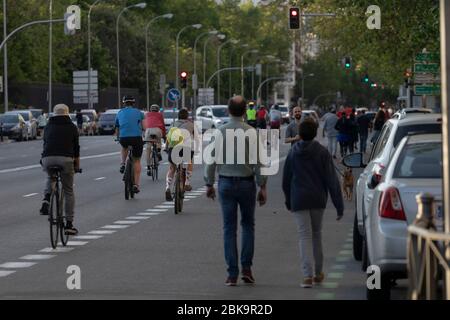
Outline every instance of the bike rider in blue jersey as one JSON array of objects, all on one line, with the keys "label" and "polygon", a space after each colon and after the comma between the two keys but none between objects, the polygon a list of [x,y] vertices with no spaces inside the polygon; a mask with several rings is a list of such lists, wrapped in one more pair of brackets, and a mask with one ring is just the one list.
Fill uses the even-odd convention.
[{"label": "bike rider in blue jersey", "polygon": [[144,114],[134,106],[136,102],[133,96],[125,96],[123,99],[124,108],[119,111],[116,118],[116,135],[122,147],[120,173],[124,174],[125,168],[125,164],[128,154],[128,147],[133,146],[132,156],[134,160],[134,176],[135,178],[134,193],[139,193],[140,191],[141,159],[143,152],[143,147],[144,145],[142,137],[143,128],[142,127],[142,122],[144,118]]}]

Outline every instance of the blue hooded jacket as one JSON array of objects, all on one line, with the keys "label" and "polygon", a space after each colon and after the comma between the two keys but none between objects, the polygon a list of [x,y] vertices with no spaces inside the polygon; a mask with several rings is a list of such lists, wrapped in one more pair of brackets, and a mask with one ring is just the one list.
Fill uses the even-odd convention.
[{"label": "blue hooded jacket", "polygon": [[344,208],[342,192],[340,184],[332,158],[327,149],[315,140],[311,141],[301,141],[296,143],[291,149],[285,163],[282,186],[285,196],[287,209],[293,212],[311,209],[325,209],[328,201],[328,193],[330,193],[334,206],[336,207],[338,216],[342,216]]}]

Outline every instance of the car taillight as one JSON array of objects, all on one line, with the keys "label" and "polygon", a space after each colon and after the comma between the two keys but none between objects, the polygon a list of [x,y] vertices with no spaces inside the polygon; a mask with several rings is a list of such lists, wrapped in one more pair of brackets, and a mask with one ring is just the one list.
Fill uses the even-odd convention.
[{"label": "car taillight", "polygon": [[400,195],[397,189],[392,187],[384,191],[382,195],[379,207],[379,213],[380,217],[391,219],[400,220],[406,221],[406,217],[401,200]]}]

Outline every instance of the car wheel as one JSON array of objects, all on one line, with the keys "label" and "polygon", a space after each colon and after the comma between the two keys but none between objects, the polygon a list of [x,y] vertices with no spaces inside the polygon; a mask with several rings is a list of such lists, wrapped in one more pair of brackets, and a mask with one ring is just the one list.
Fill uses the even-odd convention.
[{"label": "car wheel", "polygon": [[353,254],[354,258],[357,262],[362,260],[363,242],[363,238],[360,233],[358,228],[357,215],[355,211],[355,215],[353,229]]},{"label": "car wheel", "polygon": [[[391,296],[391,287],[392,283],[391,278],[388,274],[383,274],[383,273],[379,276],[381,277],[380,282],[380,286],[382,286],[378,289],[372,289],[366,288],[366,294],[367,300],[390,300]],[[370,276],[369,274],[368,277]]]}]

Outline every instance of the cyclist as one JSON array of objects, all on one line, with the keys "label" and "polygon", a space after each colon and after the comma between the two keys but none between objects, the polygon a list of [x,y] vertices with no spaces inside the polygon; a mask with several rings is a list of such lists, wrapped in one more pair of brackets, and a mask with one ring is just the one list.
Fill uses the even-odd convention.
[{"label": "cyclist", "polygon": [[124,174],[125,168],[125,164],[128,154],[128,147],[133,146],[132,156],[134,160],[134,170],[135,184],[133,188],[136,194],[140,192],[139,185],[140,187],[141,162],[141,158],[143,153],[142,124],[144,117],[143,113],[135,107],[136,100],[131,96],[125,96],[123,99],[124,108],[119,111],[116,118],[116,135],[122,147],[120,173]]},{"label": "cyclist", "polygon": [[[193,165],[192,161],[195,155],[194,148],[199,146],[198,136],[199,138],[198,130],[194,123],[188,119],[189,117],[189,113],[187,109],[182,109],[179,111],[178,120],[174,123],[167,136],[166,147],[168,147],[169,162],[170,164],[168,172],[166,178],[166,189],[165,193],[166,197],[166,201],[172,201],[171,188],[172,183],[176,169],[176,165],[172,160],[172,151],[175,146],[185,142],[179,129],[184,129],[188,131],[190,135],[190,139],[191,143],[190,147],[191,153],[191,161],[188,165],[186,177],[185,187],[185,191],[192,191],[191,181],[193,170]],[[195,137],[198,141],[194,141]],[[195,143],[197,142],[197,146]]]},{"label": "cyclist", "polygon": [[[59,104],[54,107],[54,116],[50,118],[44,132],[43,143],[43,150],[41,162],[44,170],[48,173],[48,168],[56,166],[61,167],[61,181],[65,199],[65,213],[67,218],[65,227],[64,227],[66,235],[77,235],[78,231],[73,225],[74,215],[75,197],[73,188],[74,172],[79,170],[80,162],[80,152],[78,128],[73,124],[69,114],[69,109],[67,105]],[[49,211],[51,191],[51,178],[49,174],[40,211],[41,215],[49,215]]]},{"label": "cyclist", "polygon": [[[150,112],[145,113],[144,127],[145,131],[145,141],[149,141],[151,138],[151,136],[156,136],[157,140],[157,146],[158,160],[162,162],[161,149],[161,139],[165,139],[166,135],[166,131],[163,114],[160,111],[160,107],[154,103],[150,108]],[[150,174],[151,149],[149,146],[146,151],[147,160],[147,164],[148,174]]]},{"label": "cyclist", "polygon": [[257,111],[255,110],[255,106],[254,102],[249,102],[247,111],[246,112],[246,119],[248,124],[254,128],[256,128],[257,123],[256,119]]}]

